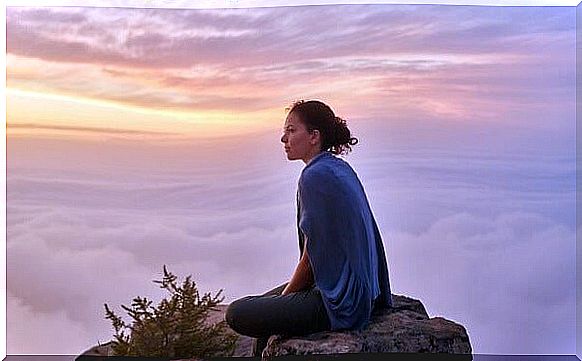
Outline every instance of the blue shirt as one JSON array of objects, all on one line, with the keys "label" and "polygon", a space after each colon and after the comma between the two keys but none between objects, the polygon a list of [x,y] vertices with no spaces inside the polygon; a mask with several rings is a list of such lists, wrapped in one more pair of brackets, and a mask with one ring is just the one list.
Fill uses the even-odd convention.
[{"label": "blue shirt", "polygon": [[300,254],[302,256],[305,246],[305,237],[307,237],[307,250],[316,285],[319,289],[333,330],[346,329],[363,329],[368,325],[375,299],[381,308],[391,307],[392,303],[386,258],[381,237],[362,185],[354,171],[348,163],[325,150],[313,158],[302,171],[298,183],[297,200],[298,212],[297,216]]}]

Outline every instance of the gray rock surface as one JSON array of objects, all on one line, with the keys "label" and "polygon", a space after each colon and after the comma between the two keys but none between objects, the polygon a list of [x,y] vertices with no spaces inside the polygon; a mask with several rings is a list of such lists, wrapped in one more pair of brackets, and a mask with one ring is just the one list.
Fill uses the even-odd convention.
[{"label": "gray rock surface", "polygon": [[368,327],[361,331],[322,332],[300,337],[287,337],[280,335],[275,335],[271,337],[263,353],[263,358],[287,355],[361,353],[371,352],[433,353],[471,354],[472,350],[467,332],[464,327],[441,317],[430,318],[421,302],[417,300],[403,296],[393,295],[394,307],[374,314]]},{"label": "gray rock surface", "polygon": [[[329,354],[394,352],[401,353],[432,353],[471,354],[472,350],[467,332],[463,326],[440,317],[430,318],[421,301],[404,296],[393,295],[394,307],[374,314],[368,327],[360,331],[321,332],[299,337],[286,337],[282,335],[275,335],[271,337],[263,353],[263,358],[288,355]],[[252,357],[252,345],[253,339],[247,336],[239,335],[234,354],[235,357]],[[87,350],[83,355],[112,356],[110,342]],[[207,323],[212,324],[223,320],[228,304],[221,304],[208,316]]]}]

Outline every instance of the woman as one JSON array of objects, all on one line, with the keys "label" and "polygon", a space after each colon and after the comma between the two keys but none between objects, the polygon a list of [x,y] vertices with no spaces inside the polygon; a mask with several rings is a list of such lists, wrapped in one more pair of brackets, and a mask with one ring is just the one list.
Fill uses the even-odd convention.
[{"label": "woman", "polygon": [[232,329],[241,334],[257,338],[253,351],[254,356],[260,356],[269,336],[274,334],[301,335],[327,330],[362,329],[368,325],[373,310],[392,307],[392,300],[385,254],[381,237],[363,188],[356,174],[347,162],[334,155],[347,154],[357,142],[351,135],[344,120],[336,116],[330,107],[319,101],[298,101],[291,106],[285,121],[282,141],[288,160],[301,160],[306,164],[299,177],[297,196],[297,217],[300,253],[300,259],[290,281],[260,296],[248,296],[230,303],[226,313],[226,320]]}]

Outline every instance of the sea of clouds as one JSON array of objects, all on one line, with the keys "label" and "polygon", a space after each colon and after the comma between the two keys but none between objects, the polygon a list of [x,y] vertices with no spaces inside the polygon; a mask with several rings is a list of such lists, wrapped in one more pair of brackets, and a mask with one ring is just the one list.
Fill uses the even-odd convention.
[{"label": "sea of clouds", "polygon": [[[9,137],[7,143],[7,290],[8,354],[76,354],[99,342],[109,341],[114,330],[104,316],[103,302],[122,314],[119,304],[128,304],[137,295],[159,300],[166,295],[151,280],[160,278],[163,264],[180,277],[192,275],[202,293],[223,290],[225,304],[248,294],[259,294],[289,279],[299,256],[295,212],[296,181],[304,164],[286,161],[277,132],[176,144],[138,141],[115,136],[85,140]],[[573,130],[539,131],[495,125],[441,129],[437,127],[394,129],[372,121],[353,124],[361,143],[347,158],[360,176],[383,235],[393,292],[421,299],[431,316],[442,316],[466,326],[475,353],[520,354],[575,353],[575,148]]]}]

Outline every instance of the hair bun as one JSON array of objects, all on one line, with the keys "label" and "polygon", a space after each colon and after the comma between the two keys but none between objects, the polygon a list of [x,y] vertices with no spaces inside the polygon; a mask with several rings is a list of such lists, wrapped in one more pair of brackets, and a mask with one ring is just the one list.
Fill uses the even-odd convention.
[{"label": "hair bun", "polygon": [[334,119],[336,124],[337,124],[344,127],[348,125],[347,124],[346,120],[345,120],[341,118],[336,116]]},{"label": "hair bun", "polygon": [[335,154],[346,154],[352,150],[351,146],[358,144],[357,138],[351,136],[346,120],[335,115],[332,109],[327,105],[322,102],[315,100],[303,101],[305,100],[294,101],[293,105],[287,108],[289,113],[294,112],[298,113],[302,121],[310,131],[316,129],[320,131],[322,135],[322,142],[321,149],[330,151]]}]

